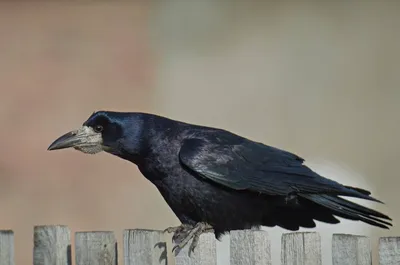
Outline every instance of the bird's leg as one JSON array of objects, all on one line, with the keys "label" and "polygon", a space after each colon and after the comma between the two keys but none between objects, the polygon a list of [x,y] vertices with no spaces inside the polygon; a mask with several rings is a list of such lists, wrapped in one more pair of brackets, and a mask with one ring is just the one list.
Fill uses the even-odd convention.
[{"label": "bird's leg", "polygon": [[174,252],[176,248],[183,249],[192,238],[193,240],[189,248],[188,256],[189,255],[190,256],[192,251],[193,252],[198,243],[201,234],[205,233],[212,232],[214,231],[212,227],[209,225],[205,223],[200,222],[195,225],[183,239],[179,244],[175,245],[173,249],[171,250]]}]

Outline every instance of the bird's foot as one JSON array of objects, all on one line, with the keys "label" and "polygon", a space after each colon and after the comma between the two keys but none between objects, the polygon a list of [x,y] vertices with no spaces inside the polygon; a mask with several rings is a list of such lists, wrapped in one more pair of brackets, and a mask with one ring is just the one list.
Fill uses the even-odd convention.
[{"label": "bird's foot", "polygon": [[181,224],[180,226],[170,227],[166,228],[163,232],[166,233],[174,233],[178,231],[182,231],[188,228],[192,228],[194,227],[188,224]]},{"label": "bird's foot", "polygon": [[180,250],[184,248],[188,243],[191,239],[193,239],[188,252],[189,257],[194,250],[198,243],[201,234],[211,232],[215,231],[214,230],[211,226],[205,223],[199,222],[191,229],[189,231],[186,235],[178,244],[173,247],[172,251],[173,253],[176,249]]},{"label": "bird's foot", "polygon": [[194,228],[192,225],[186,224],[182,224],[179,226],[166,228],[163,232],[166,233],[173,233],[173,237],[172,238],[173,242],[180,242],[187,234],[190,230]]}]

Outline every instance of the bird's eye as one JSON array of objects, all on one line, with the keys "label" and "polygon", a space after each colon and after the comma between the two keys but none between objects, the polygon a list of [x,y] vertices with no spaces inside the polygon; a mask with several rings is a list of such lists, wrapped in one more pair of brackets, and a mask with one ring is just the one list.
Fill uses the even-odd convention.
[{"label": "bird's eye", "polygon": [[102,132],[103,130],[103,126],[99,125],[95,125],[97,126],[94,126],[94,131],[98,133]]}]

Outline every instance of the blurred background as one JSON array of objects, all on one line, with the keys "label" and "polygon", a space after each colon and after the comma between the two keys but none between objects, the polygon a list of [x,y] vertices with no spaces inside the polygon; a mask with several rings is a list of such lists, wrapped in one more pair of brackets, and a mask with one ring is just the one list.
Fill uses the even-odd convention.
[{"label": "blurred background", "polygon": [[[4,2],[0,2],[0,123],[0,144],[3,150],[0,154],[0,229],[14,229],[16,264],[32,263],[33,225],[66,224],[74,231],[93,230],[113,230],[121,238],[122,230],[128,228],[162,229],[179,223],[158,192],[138,171],[134,165],[107,154],[88,156],[73,150],[46,152],[48,145],[61,134],[82,124],[94,110],[141,111],[150,112],[193,123],[221,127],[258,141],[294,152],[306,159],[307,164],[319,173],[348,185],[355,185],[369,190],[386,204],[364,204],[389,214],[394,220],[394,227],[388,232],[356,222],[344,222],[336,226],[320,224],[314,231],[321,232],[324,264],[331,264],[330,241],[332,233],[351,233],[371,236],[375,262],[378,236],[400,235],[396,222],[400,217],[398,206],[400,177],[397,168],[400,155],[400,70],[400,3],[395,1],[280,1],[169,1],[138,1]],[[271,236],[274,262],[280,259],[280,237],[283,229],[267,229]],[[226,238],[217,245],[220,249],[219,264],[224,265],[230,255]]]}]

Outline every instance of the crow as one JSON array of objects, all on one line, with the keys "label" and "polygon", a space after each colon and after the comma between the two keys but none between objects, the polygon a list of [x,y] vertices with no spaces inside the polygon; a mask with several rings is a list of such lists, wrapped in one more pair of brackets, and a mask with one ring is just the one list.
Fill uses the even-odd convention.
[{"label": "crow", "polygon": [[149,113],[133,112],[97,111],[92,114],[79,129],[66,133],[54,141],[47,150],[73,148],[87,154],[95,154],[103,151],[134,163],[142,174],[156,187],[168,205],[181,222],[180,226],[167,228],[164,232],[173,233],[174,249],[180,250],[192,239],[189,249],[189,254],[194,250],[202,233],[213,232],[217,239],[233,230],[258,229],[262,226],[272,227],[277,226],[294,232],[301,227],[308,228],[316,227],[315,220],[331,224],[341,223],[338,217],[366,223],[373,226],[388,229],[392,220],[389,216],[342,198],[345,196],[383,203],[370,196],[370,192],[361,188],[347,186],[321,176],[304,164],[304,159],[293,153],[249,139],[223,129],[192,124]]}]

